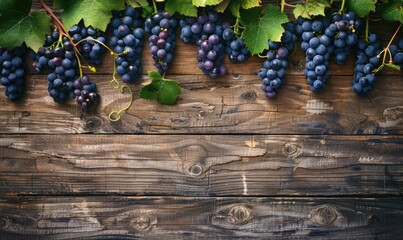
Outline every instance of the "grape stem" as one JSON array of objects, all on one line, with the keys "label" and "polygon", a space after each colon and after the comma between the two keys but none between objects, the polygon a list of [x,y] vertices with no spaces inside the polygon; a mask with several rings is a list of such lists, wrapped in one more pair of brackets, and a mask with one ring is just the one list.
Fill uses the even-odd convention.
[{"label": "grape stem", "polygon": [[342,13],[344,9],[345,5],[345,0],[342,0],[342,3],[340,8],[339,13]]},{"label": "grape stem", "polygon": [[[64,36],[68,38],[71,43],[75,42],[73,40],[64,26],[57,16],[55,15],[53,11],[43,0],[39,0],[41,4],[47,12],[48,12],[59,31],[61,36]],[[85,60],[81,54],[79,52],[76,46],[74,44],[73,46],[74,52],[77,54],[75,55],[80,57],[76,57],[79,68],[80,75],[80,79],[81,79],[83,75],[82,71],[82,67],[80,59],[81,57],[85,62]]]},{"label": "grape stem", "polygon": [[366,23],[365,38],[366,42],[368,42],[369,32],[369,19],[368,15],[366,19]]},{"label": "grape stem", "polygon": [[386,60],[386,56],[389,55],[389,63],[393,62],[392,61],[392,56],[390,51],[389,48],[397,34],[402,26],[402,24],[401,23],[394,33],[390,40],[388,44],[381,52],[378,56],[381,56],[382,53],[383,55],[382,65],[384,65]]},{"label": "grape stem", "polygon": [[158,11],[155,0],[152,0],[154,11],[155,14],[159,12]]},{"label": "grape stem", "polygon": [[284,13],[284,10],[285,6],[294,8],[297,6],[295,5],[286,3],[285,0],[281,0],[281,13]]}]

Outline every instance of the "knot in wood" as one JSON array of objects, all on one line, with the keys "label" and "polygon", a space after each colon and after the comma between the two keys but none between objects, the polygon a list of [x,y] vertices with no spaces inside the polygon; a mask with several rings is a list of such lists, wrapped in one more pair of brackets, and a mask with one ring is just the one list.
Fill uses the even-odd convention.
[{"label": "knot in wood", "polygon": [[336,220],[337,216],[337,212],[333,207],[327,206],[322,206],[312,210],[310,216],[311,221],[312,221],[320,225],[329,225],[333,223]]},{"label": "knot in wood", "polygon": [[151,224],[151,221],[149,217],[144,216],[140,216],[133,220],[132,223],[133,227],[137,229],[138,230],[143,231],[148,230]]},{"label": "knot in wood", "polygon": [[239,225],[240,224],[245,224],[251,220],[252,218],[252,211],[251,209],[244,206],[235,206],[231,208],[228,214],[228,220],[230,223]]},{"label": "knot in wood", "polygon": [[24,111],[21,113],[22,117],[29,117],[30,116],[30,112],[28,111]]},{"label": "knot in wood", "polygon": [[295,157],[299,155],[300,155],[302,147],[294,143],[286,143],[284,146],[284,152],[286,155]]},{"label": "knot in wood", "polygon": [[198,176],[202,174],[203,172],[203,167],[201,165],[197,164],[193,165],[187,170],[193,175],[194,175]]},{"label": "knot in wood", "polygon": [[102,124],[102,123],[99,119],[95,118],[90,118],[92,119],[88,119],[85,124],[85,129],[89,131],[93,131],[99,128]]},{"label": "knot in wood", "polygon": [[256,100],[257,96],[256,92],[251,90],[247,90],[249,91],[242,92],[241,97],[243,99],[249,102],[254,102]]},{"label": "knot in wood", "polygon": [[0,228],[4,229],[8,228],[10,223],[10,219],[6,218],[1,218],[0,221]]}]

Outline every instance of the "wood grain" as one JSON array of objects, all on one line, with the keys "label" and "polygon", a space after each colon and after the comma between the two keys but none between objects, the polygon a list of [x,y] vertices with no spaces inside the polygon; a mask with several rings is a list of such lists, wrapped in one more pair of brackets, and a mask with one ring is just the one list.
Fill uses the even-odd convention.
[{"label": "wood grain", "polygon": [[[123,94],[112,89],[109,84],[110,78],[102,75],[91,76],[97,83],[102,100],[96,111],[82,113],[77,104],[72,100],[66,105],[55,104],[47,92],[47,86],[43,79],[37,76],[30,77],[25,100],[17,103],[12,103],[0,95],[0,133],[9,133],[143,133],[247,133],[270,134],[403,134],[403,78],[396,76],[388,76],[380,79],[373,92],[368,97],[360,97],[351,91],[351,76],[339,76],[336,80],[329,83],[327,89],[318,94],[311,93],[304,78],[300,76],[289,77],[283,86],[277,99],[271,101],[266,99],[260,88],[260,81],[257,76],[244,75],[237,77],[229,76],[218,81],[211,80],[204,76],[185,75],[169,76],[178,79],[183,89],[182,95],[175,106],[163,106],[155,102],[136,98],[131,108],[124,114],[119,122],[110,122],[107,117],[111,111],[122,108],[127,105],[129,98],[128,94]],[[133,87],[136,97],[141,86],[137,83]]]},{"label": "wood grain", "polygon": [[283,239],[395,239],[403,234],[401,223],[403,216],[402,198],[382,198],[378,199],[368,198],[252,198],[179,198],[144,197],[49,197],[9,198],[1,197],[0,202],[0,236],[1,240],[18,239],[130,239],[144,238],[149,239],[235,239],[258,238]]},{"label": "wood grain", "polygon": [[28,194],[55,195],[110,194],[143,195],[212,196],[231,196],[322,195],[326,196],[347,195],[403,195],[403,189],[403,138],[390,136],[328,136],[232,135],[228,136],[146,135],[18,135],[14,136],[6,135],[0,141],[0,170],[0,195],[24,195]]}]

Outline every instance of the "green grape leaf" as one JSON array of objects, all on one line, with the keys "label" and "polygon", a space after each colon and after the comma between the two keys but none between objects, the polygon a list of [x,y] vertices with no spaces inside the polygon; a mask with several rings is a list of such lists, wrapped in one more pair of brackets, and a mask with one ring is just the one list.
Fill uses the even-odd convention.
[{"label": "green grape leaf", "polygon": [[229,8],[231,11],[232,15],[236,17],[236,18],[240,18],[240,10],[243,9],[250,9],[255,8],[260,6],[260,0],[231,0],[229,4]]},{"label": "green grape leaf", "polygon": [[192,0],[192,4],[197,7],[213,6],[217,5],[223,1],[224,0]]},{"label": "green grape leaf", "polygon": [[330,6],[329,2],[326,0],[311,0],[313,1],[309,1],[304,4],[297,4],[293,11],[295,18],[298,18],[299,16],[310,19],[311,17],[320,15],[323,16],[325,15],[325,9]]},{"label": "green grape leaf", "polygon": [[140,98],[149,100],[153,100],[156,99],[159,93],[158,90],[158,83],[157,83],[153,81],[151,83],[142,87],[139,94]]},{"label": "green grape leaf", "polygon": [[215,7],[215,9],[217,12],[221,12],[221,13],[225,11],[226,10],[228,6],[231,1],[232,0],[223,0],[222,2]]},{"label": "green grape leaf", "polygon": [[157,101],[162,104],[167,105],[171,105],[175,103],[177,98],[177,96],[181,94],[181,89],[179,85],[176,81],[168,80],[162,80],[160,84],[160,91],[158,95]]},{"label": "green grape leaf", "polygon": [[401,70],[400,66],[392,63],[386,63],[385,66],[399,71]]},{"label": "green grape leaf", "polygon": [[348,0],[347,3],[347,9],[348,9],[353,12],[359,17],[362,18],[366,16],[372,11],[374,12],[375,10],[375,5],[377,1],[378,0]]},{"label": "green grape leaf", "polygon": [[158,73],[160,72],[154,71],[148,71],[148,76],[149,76],[151,80],[155,81],[156,80],[161,80],[162,78],[162,76]]},{"label": "green grape leaf", "polygon": [[125,8],[124,4],[124,0],[62,0],[55,0],[54,7],[56,9],[63,9],[61,16],[64,26],[68,29],[75,24],[77,24],[82,18],[86,26],[91,26],[102,31],[105,31],[112,15],[111,10],[122,10]]},{"label": "green grape leaf", "polygon": [[152,16],[154,12],[154,8],[151,6],[144,6],[142,9],[142,16],[143,18],[147,18],[151,16],[151,14]]},{"label": "green grape leaf", "polygon": [[44,36],[50,32],[50,19],[44,12],[35,12],[30,15],[30,12],[32,1],[28,0],[0,0],[0,46],[11,49],[12,48],[20,46],[25,42],[27,46],[31,48],[35,51],[39,49],[44,44]]},{"label": "green grape leaf", "polygon": [[379,11],[382,19],[389,21],[397,21],[403,24],[403,1],[401,0],[389,0],[388,2],[379,6]]},{"label": "green grape leaf", "polygon": [[148,6],[149,4],[147,0],[125,0],[126,4],[134,8],[143,7]]},{"label": "green grape leaf", "polygon": [[258,21],[258,20],[261,15],[261,8],[257,7],[255,8],[254,8],[246,10],[242,10],[240,14],[240,20],[242,25],[245,26],[249,24],[255,22],[253,21]]},{"label": "green grape leaf", "polygon": [[166,12],[167,10],[169,14],[172,15],[176,12],[186,16],[195,17],[197,16],[197,8],[192,4],[192,0],[168,0],[166,3],[165,8]]},{"label": "green grape leaf", "polygon": [[260,0],[242,0],[241,3],[242,1],[242,5],[241,5],[243,9],[249,9],[257,7],[259,7],[261,2]]},{"label": "green grape leaf", "polygon": [[148,71],[148,75],[152,80],[150,84],[146,85],[141,89],[139,94],[140,98],[151,100],[156,99],[160,103],[166,105],[171,105],[175,103],[177,98],[181,93],[181,89],[179,85],[176,81],[165,79],[156,71]]},{"label": "green grape leaf", "polygon": [[233,0],[230,5],[229,8],[233,16],[237,18],[240,18],[240,12],[241,4],[239,0]]},{"label": "green grape leaf", "polygon": [[276,41],[280,41],[284,30],[281,24],[288,22],[288,18],[285,14],[280,12],[279,7],[269,4],[263,9],[263,16],[257,19],[252,18],[248,19],[249,23],[246,25],[244,30],[242,34],[242,38],[244,39],[245,43],[251,54],[255,54],[260,53],[264,50],[268,48],[268,40]]}]

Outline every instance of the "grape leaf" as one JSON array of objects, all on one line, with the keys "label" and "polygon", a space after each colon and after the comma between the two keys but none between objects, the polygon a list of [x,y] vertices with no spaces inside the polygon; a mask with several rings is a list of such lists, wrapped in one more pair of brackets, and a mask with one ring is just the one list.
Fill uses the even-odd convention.
[{"label": "grape leaf", "polygon": [[158,94],[158,83],[157,83],[153,81],[149,84],[142,87],[139,94],[140,98],[146,99],[149,100],[153,100],[157,98]]},{"label": "grape leaf", "polygon": [[317,16],[319,15],[324,16],[326,7],[330,7],[329,1],[325,0],[312,0],[310,1],[309,1],[304,4],[297,4],[293,11],[295,18],[297,18],[300,16],[306,18],[310,18],[313,16]]},{"label": "grape leaf", "polygon": [[162,104],[167,105],[171,105],[175,103],[177,98],[177,96],[181,94],[181,90],[178,83],[176,81],[168,80],[162,80],[160,84],[160,91],[157,98],[157,101]]},{"label": "grape leaf", "polygon": [[125,0],[126,4],[134,8],[142,7],[150,5],[149,4],[147,0]]},{"label": "grape leaf", "polygon": [[197,7],[199,7],[212,6],[217,5],[223,1],[224,0],[192,0],[192,4]]},{"label": "grape leaf", "polygon": [[347,8],[351,11],[355,13],[358,17],[362,18],[366,16],[371,12],[369,11],[375,11],[375,5],[377,1],[378,0],[348,0],[347,3]]},{"label": "grape leaf", "polygon": [[215,9],[217,12],[221,12],[221,13],[225,11],[226,10],[228,6],[231,1],[232,0],[223,0],[223,2],[222,2],[215,7]]},{"label": "grape leaf", "polygon": [[140,98],[151,100],[156,99],[160,103],[166,105],[171,105],[175,103],[177,98],[181,93],[181,89],[179,85],[176,81],[165,79],[156,71],[148,71],[148,75],[152,80],[150,84],[146,85],[141,89],[139,94]]},{"label": "grape leaf", "polygon": [[64,26],[68,29],[75,24],[77,24],[82,18],[86,26],[92,25],[91,26],[100,30],[105,31],[112,15],[111,10],[122,10],[125,8],[124,4],[124,0],[55,0],[54,5],[55,9],[63,9],[61,16]]},{"label": "grape leaf", "polygon": [[255,54],[259,53],[268,48],[268,40],[276,41],[280,41],[284,30],[281,24],[288,22],[288,18],[285,14],[280,12],[279,7],[269,4],[263,9],[263,16],[259,18],[255,19],[252,18],[248,19],[249,23],[245,25],[245,29],[242,34],[242,38],[244,39],[245,43],[251,54]]},{"label": "grape leaf", "polygon": [[389,21],[398,21],[403,24],[403,1],[401,0],[389,0],[388,2],[379,6],[379,11],[382,18],[383,19]]},{"label": "grape leaf", "polygon": [[393,69],[400,71],[401,70],[400,66],[392,63],[386,63],[385,66],[386,66]]},{"label": "grape leaf", "polygon": [[240,18],[240,12],[241,8],[244,9],[249,9],[254,8],[260,6],[260,0],[231,0],[229,4],[229,8],[231,11],[232,15],[236,17],[236,18]]},{"label": "grape leaf", "polygon": [[258,20],[261,15],[261,8],[258,7],[250,9],[241,11],[241,16],[240,20],[242,25],[245,26],[249,24],[254,21],[258,21]]},{"label": "grape leaf", "polygon": [[160,72],[154,71],[150,71],[149,70],[148,75],[152,80],[161,80],[162,78],[162,76],[158,73]]},{"label": "grape leaf", "polygon": [[31,0],[0,0],[0,47],[11,48],[20,46],[25,42],[27,46],[31,48],[35,51],[43,45],[45,35],[50,32],[50,19],[44,12],[35,12],[31,14],[30,13],[32,2]]},{"label": "grape leaf", "polygon": [[165,9],[171,15],[172,15],[176,12],[186,16],[196,17],[197,15],[197,8],[192,4],[192,0],[168,0],[170,1],[166,2]]},{"label": "grape leaf", "polygon": [[229,7],[233,16],[237,18],[240,18],[240,13],[241,3],[237,0],[233,0],[230,5]]},{"label": "grape leaf", "polygon": [[254,8],[260,6],[261,1],[259,0],[242,0],[242,7],[243,9],[247,9]]}]

